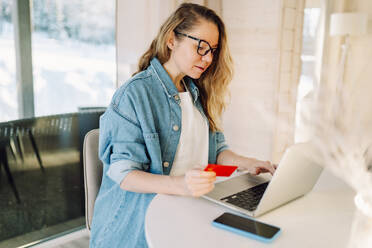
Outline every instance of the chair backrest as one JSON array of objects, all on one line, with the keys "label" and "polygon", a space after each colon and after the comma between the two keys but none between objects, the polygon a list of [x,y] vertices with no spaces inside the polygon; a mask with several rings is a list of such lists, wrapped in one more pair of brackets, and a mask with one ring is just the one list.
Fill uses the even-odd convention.
[{"label": "chair backrest", "polygon": [[85,198],[85,204],[86,226],[90,232],[93,215],[94,205],[101,183],[102,178],[103,166],[98,156],[99,129],[93,129],[86,134],[84,139],[83,152],[84,176]]}]

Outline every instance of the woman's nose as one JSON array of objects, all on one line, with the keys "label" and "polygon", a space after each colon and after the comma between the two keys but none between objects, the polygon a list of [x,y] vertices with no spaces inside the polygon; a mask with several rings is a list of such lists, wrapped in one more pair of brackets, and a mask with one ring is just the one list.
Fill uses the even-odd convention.
[{"label": "woman's nose", "polygon": [[213,55],[211,51],[210,50],[207,54],[202,57],[202,60],[207,62],[210,63],[211,63],[213,59]]}]

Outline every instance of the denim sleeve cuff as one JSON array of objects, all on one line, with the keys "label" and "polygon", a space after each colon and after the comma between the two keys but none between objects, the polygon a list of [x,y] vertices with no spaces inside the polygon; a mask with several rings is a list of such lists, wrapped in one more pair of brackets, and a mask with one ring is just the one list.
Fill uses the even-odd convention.
[{"label": "denim sleeve cuff", "polygon": [[129,160],[121,160],[111,164],[107,172],[107,176],[115,182],[119,184],[120,185],[122,181],[127,175],[130,172],[134,170],[144,170],[143,165],[140,163]]},{"label": "denim sleeve cuff", "polygon": [[217,147],[217,151],[216,153],[218,157],[218,154],[225,150],[229,149],[229,146],[225,143],[220,143],[222,144],[218,144]]},{"label": "denim sleeve cuff", "polygon": [[223,133],[221,132],[216,132],[216,154],[218,157],[218,154],[225,150],[229,148],[225,141],[225,137]]}]

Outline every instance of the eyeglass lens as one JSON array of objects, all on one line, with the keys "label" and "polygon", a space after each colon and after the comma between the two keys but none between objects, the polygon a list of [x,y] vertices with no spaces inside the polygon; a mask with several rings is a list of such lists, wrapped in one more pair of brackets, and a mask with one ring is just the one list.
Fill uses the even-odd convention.
[{"label": "eyeglass lens", "polygon": [[210,50],[213,54],[214,50],[215,49],[212,49],[208,43],[202,40],[200,40],[198,46],[198,51],[197,49],[198,54],[203,56],[207,55],[207,54]]}]

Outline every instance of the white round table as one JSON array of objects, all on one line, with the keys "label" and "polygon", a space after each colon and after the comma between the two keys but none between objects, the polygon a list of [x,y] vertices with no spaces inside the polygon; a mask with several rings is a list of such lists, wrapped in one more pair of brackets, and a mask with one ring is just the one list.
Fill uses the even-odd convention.
[{"label": "white round table", "polygon": [[354,212],[355,208],[353,202],[354,193],[348,186],[328,172],[324,171],[315,187],[309,194],[261,216],[258,220],[280,227],[283,231],[270,245],[217,228],[210,224],[213,220],[224,212],[232,212],[234,211],[202,198],[198,198],[164,195],[159,194],[154,198],[149,207],[146,216],[145,225],[146,239],[151,248],[216,247],[232,247],[236,248],[243,247],[283,247],[287,248],[292,247],[310,248],[333,247],[341,248],[347,246]]}]

